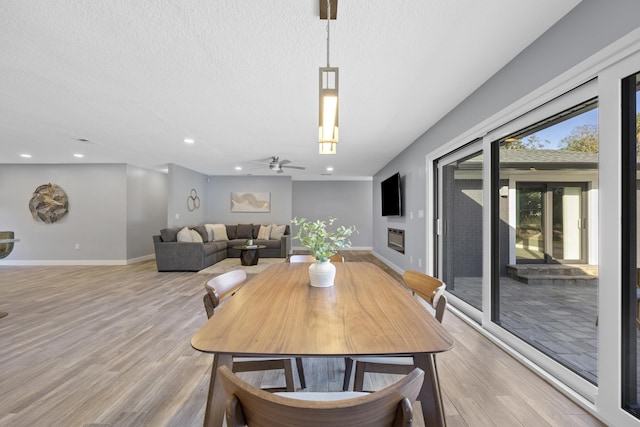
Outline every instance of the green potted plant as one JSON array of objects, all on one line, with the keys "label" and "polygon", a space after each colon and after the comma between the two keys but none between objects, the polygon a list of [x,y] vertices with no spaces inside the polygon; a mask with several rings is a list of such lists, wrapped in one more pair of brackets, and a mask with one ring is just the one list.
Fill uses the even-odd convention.
[{"label": "green potted plant", "polygon": [[342,226],[337,227],[332,231],[327,229],[328,226],[332,226],[336,218],[330,217],[328,221],[321,220],[309,221],[305,218],[295,218],[291,220],[292,224],[298,227],[298,233],[292,238],[299,240],[302,245],[309,249],[316,260],[309,268],[311,282],[311,286],[322,287],[332,286],[335,275],[335,266],[329,262],[329,258],[340,250],[351,246],[350,236],[353,232],[357,232],[356,227],[352,225],[348,227]]}]

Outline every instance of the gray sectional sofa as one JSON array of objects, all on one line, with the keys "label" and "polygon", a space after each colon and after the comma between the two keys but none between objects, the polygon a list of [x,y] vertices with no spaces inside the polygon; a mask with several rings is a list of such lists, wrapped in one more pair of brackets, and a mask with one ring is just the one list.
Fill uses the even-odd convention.
[{"label": "gray sectional sofa", "polygon": [[291,250],[291,238],[289,225],[280,226],[280,232],[284,226],[284,233],[280,238],[277,232],[274,238],[264,239],[257,239],[261,224],[247,224],[225,225],[226,236],[228,240],[222,239],[216,240],[208,224],[188,228],[191,233],[197,233],[203,241],[180,241],[178,235],[181,231],[184,237],[184,227],[162,229],[159,235],[153,235],[154,246],[157,268],[159,272],[177,271],[198,271],[208,267],[228,257],[240,257],[240,250],[233,247],[243,245],[249,239],[253,239],[254,244],[267,246],[259,251],[260,258],[286,258]]}]

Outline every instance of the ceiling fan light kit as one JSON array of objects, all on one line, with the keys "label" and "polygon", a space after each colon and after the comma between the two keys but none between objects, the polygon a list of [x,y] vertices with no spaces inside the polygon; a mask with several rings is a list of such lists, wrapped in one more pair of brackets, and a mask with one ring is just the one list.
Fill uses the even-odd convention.
[{"label": "ceiling fan light kit", "polygon": [[[319,18],[323,19],[323,15],[327,20],[327,67],[320,67],[319,72],[320,88],[319,95],[319,154],[336,154],[337,150],[338,136],[338,118],[339,114],[338,103],[339,72],[337,67],[331,67],[329,59],[330,45],[330,20],[336,17],[337,0],[319,0],[321,13]],[[326,9],[323,8],[323,1],[326,1]],[[332,1],[334,4],[334,11],[332,14]]]}]

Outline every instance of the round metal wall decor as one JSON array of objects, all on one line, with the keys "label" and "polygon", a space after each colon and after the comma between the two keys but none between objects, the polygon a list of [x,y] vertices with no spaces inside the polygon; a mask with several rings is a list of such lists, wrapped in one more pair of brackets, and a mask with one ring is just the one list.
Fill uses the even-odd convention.
[{"label": "round metal wall decor", "polygon": [[29,204],[29,208],[35,220],[50,224],[58,221],[64,217],[68,212],[69,205],[67,196],[64,190],[58,185],[49,183],[38,186],[34,192]]}]

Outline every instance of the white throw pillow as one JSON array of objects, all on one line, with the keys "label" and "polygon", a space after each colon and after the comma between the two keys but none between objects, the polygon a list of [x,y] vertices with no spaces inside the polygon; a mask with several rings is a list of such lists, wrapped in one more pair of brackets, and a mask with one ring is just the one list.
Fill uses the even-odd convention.
[{"label": "white throw pillow", "polygon": [[270,239],[273,240],[280,240],[283,236],[286,230],[286,225],[280,225],[272,224],[271,227]]},{"label": "white throw pillow", "polygon": [[193,229],[189,229],[190,233],[192,237],[192,242],[198,242],[203,243],[203,241],[202,237],[197,231]]},{"label": "white throw pillow", "polygon": [[226,230],[226,226],[223,224],[205,224],[205,228],[209,237],[209,241],[216,241],[225,240],[225,241],[229,240]]},{"label": "white throw pillow", "polygon": [[214,229],[214,224],[205,224],[204,226],[207,232],[209,242],[210,241],[216,240],[214,238],[214,234],[213,227]]},{"label": "white throw pillow", "polygon": [[177,234],[177,241],[180,242],[192,242],[193,238],[191,232],[188,227],[184,227],[184,228],[180,230]]},{"label": "white throw pillow", "polygon": [[257,239],[260,240],[268,240],[270,237],[271,229],[271,225],[266,226],[262,225],[261,224],[259,231]]},{"label": "white throw pillow", "polygon": [[218,241],[219,240],[225,240],[225,241],[229,240],[227,235],[226,226],[223,224],[214,224],[213,228],[214,236],[214,240]]}]

